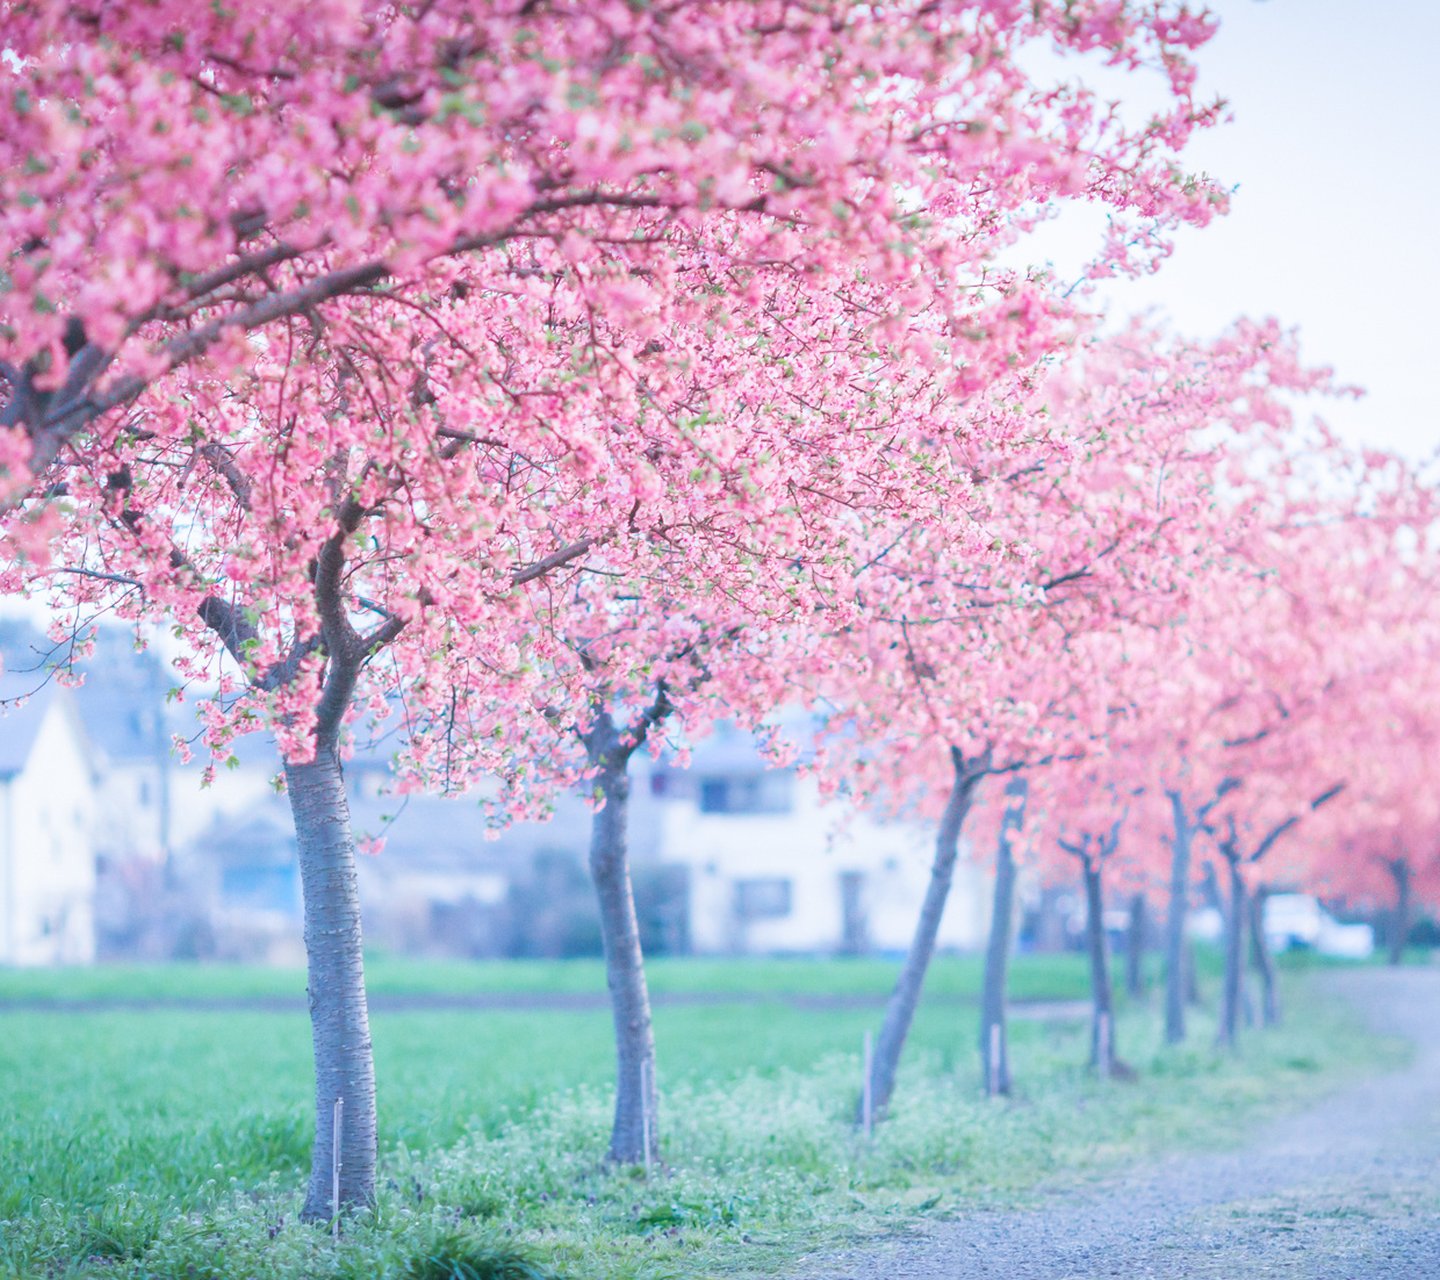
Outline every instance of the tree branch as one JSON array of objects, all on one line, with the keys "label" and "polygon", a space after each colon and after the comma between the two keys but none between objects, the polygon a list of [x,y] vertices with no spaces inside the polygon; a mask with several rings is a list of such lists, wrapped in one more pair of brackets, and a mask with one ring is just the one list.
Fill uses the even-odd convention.
[{"label": "tree branch", "polygon": [[603,537],[586,537],[560,548],[532,564],[516,570],[512,575],[513,585],[522,585],[543,576],[552,570],[562,566],[584,555],[594,547],[607,540],[610,534]]}]

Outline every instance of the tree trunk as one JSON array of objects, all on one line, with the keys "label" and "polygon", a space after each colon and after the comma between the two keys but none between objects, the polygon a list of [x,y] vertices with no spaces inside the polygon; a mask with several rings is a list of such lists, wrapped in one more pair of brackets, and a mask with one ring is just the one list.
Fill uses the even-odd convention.
[{"label": "tree trunk", "polygon": [[1403,961],[1405,947],[1410,927],[1412,879],[1408,861],[1403,858],[1391,859],[1387,864],[1395,884],[1396,898],[1390,933],[1388,961],[1391,966],[1399,966]]},{"label": "tree trunk", "polygon": [[1142,891],[1131,896],[1126,941],[1126,989],[1129,996],[1137,1000],[1143,998],[1145,989],[1143,960],[1148,929],[1148,917],[1146,897]]},{"label": "tree trunk", "polygon": [[1087,949],[1089,954],[1093,1008],[1090,1065],[1107,1077],[1113,1074],[1116,1060],[1113,992],[1103,917],[1102,861],[1097,857],[1083,854],[1081,858],[1086,907]]},{"label": "tree trunk", "polygon": [[1017,775],[1006,788],[1007,804],[997,844],[992,909],[983,981],[979,1047],[982,1067],[982,1087],[989,1096],[1009,1094],[1012,1083],[1009,1064],[1006,1022],[1006,983],[1012,924],[1016,870],[1010,839],[1023,823],[1026,781]]},{"label": "tree trunk", "polygon": [[1181,1044],[1186,1038],[1185,1012],[1187,1000],[1186,957],[1186,919],[1190,889],[1190,865],[1193,834],[1180,793],[1171,793],[1173,824],[1169,912],[1166,933],[1166,984],[1165,1039],[1168,1044]]},{"label": "tree trunk", "polygon": [[627,770],[630,751],[622,746],[607,714],[596,730],[608,730],[596,783],[604,798],[604,806],[593,815],[589,869],[598,895],[604,953],[616,1043],[617,1070],[615,1111],[608,1159],[615,1163],[636,1164],[658,1159],[658,1094],[655,1071],[655,1049],[650,1005],[628,862],[627,829],[629,782]]},{"label": "tree trunk", "polygon": [[1187,939],[1184,944],[1182,959],[1184,994],[1184,1002],[1188,1007],[1201,1008],[1202,1001],[1198,970],[1197,947],[1193,939]]},{"label": "tree trunk", "polygon": [[1229,877],[1229,903],[1225,915],[1225,952],[1224,979],[1217,1042],[1222,1048],[1234,1048],[1236,1044],[1242,992],[1246,906],[1246,892],[1238,855],[1225,854]]},{"label": "tree trunk", "polygon": [[340,1207],[368,1207],[375,1201],[376,1111],[374,1069],[363,968],[362,939],[353,836],[338,752],[334,740],[323,740],[310,764],[285,764],[287,788],[295,823],[304,905],[304,927],[315,1073],[316,1136],[312,1151],[312,1167],[302,1214],[306,1220],[328,1220],[334,1212],[334,1135],[337,1099],[342,1101],[339,1184]]},{"label": "tree trunk", "polygon": [[916,929],[903,968],[888,1003],[872,1060],[871,1083],[871,1103],[875,1117],[884,1114],[893,1093],[899,1061],[915,1013],[935,943],[952,879],[961,830],[984,770],[969,770],[957,751],[951,750],[955,778],[937,831],[935,859]]},{"label": "tree trunk", "polygon": [[1265,938],[1264,925],[1265,902],[1270,890],[1258,884],[1251,896],[1249,918],[1252,965],[1260,979],[1262,996],[1262,1022],[1265,1027],[1275,1027],[1281,1023],[1281,1015],[1278,988],[1274,962]]}]

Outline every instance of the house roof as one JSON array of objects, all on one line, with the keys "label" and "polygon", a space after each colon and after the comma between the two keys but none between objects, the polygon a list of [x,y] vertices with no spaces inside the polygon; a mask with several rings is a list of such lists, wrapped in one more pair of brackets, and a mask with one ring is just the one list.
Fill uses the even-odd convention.
[{"label": "house roof", "polygon": [[0,672],[0,778],[8,780],[23,770],[51,705],[58,691],[53,681],[46,681],[42,673],[19,671]]},{"label": "house roof", "polygon": [[[146,759],[168,750],[168,732],[165,726],[165,672],[160,658],[151,651],[135,651],[130,631],[103,626],[96,635],[93,655],[75,666],[86,678],[70,695],[89,739],[112,760]],[[14,684],[17,696],[56,686],[49,672],[65,654],[65,646],[50,642],[41,631],[23,619],[0,619],[0,664]]]},{"label": "house roof", "polygon": [[161,658],[151,650],[135,651],[131,633],[117,628],[103,628],[97,633],[94,654],[81,665],[86,681],[76,691],[81,716],[90,735],[112,760],[148,759],[169,751],[169,730],[166,723],[165,695],[170,683]]}]

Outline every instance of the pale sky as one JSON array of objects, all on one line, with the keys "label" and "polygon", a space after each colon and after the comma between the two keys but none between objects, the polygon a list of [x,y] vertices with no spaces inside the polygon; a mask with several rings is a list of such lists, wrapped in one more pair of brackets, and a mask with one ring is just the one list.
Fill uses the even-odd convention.
[{"label": "pale sky", "polygon": [[1235,189],[1231,214],[1200,231],[1181,234],[1175,254],[1152,279],[1107,284],[1104,295],[1118,313],[1156,307],[1187,335],[1211,336],[1238,314],[1270,315],[1299,328],[1308,361],[1333,366],[1341,380],[1367,388],[1364,400],[1324,406],[1323,416],[1346,437],[1428,457],[1440,444],[1440,419],[1433,388],[1440,334],[1435,308],[1440,304],[1440,2],[1422,0],[1211,0],[1222,26],[1214,42],[1199,51],[1201,99],[1222,95],[1229,101],[1235,119],[1196,138],[1187,154],[1187,169],[1207,172]]}]

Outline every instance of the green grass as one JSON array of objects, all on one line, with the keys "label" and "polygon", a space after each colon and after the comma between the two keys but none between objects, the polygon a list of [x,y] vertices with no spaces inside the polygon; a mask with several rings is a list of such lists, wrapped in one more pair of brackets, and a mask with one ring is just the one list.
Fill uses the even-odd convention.
[{"label": "green grass", "polygon": [[[309,1031],[304,1014],[145,1011],[84,1014],[11,1012],[0,1054],[0,1076],[9,1086],[0,1109],[0,1218],[31,1211],[37,1196],[74,1201],[102,1198],[108,1185],[122,1180],[136,1190],[195,1192],[213,1178],[261,1181],[274,1169],[297,1169],[308,1151]],[[383,1146],[442,1147],[473,1131],[492,1134],[562,1092],[604,1080],[613,1072],[609,1013],[598,1011],[377,1012],[373,1021]],[[863,1007],[802,1014],[769,1002],[659,1008],[655,1015],[660,1077],[664,1086],[719,1086],[746,1077],[769,1078],[856,1050],[877,1016]],[[927,1009],[917,1023],[914,1044],[950,1065],[968,1062],[974,1017]],[[1022,1045],[1042,1032],[1033,1024],[1018,1022],[1014,1034]]]},{"label": "green grass", "polygon": [[[1384,967],[1389,965],[1388,950],[1377,946],[1370,956],[1362,960],[1358,960],[1324,955],[1318,952],[1303,948],[1295,948],[1282,953],[1277,958],[1277,964],[1283,971],[1298,972],[1338,968],[1369,967]],[[1404,965],[1418,965],[1427,966],[1440,960],[1440,954],[1428,948],[1416,946],[1406,947],[1403,958]]]},{"label": "green grass", "polygon": [[[656,1015],[667,1169],[650,1178],[603,1168],[611,1069],[608,1015],[601,1011],[388,1011],[374,1017],[383,1158],[381,1204],[339,1243],[295,1220],[308,1150],[308,1028],[302,1014],[174,1010],[4,1013],[0,1074],[0,1276],[229,1277],[455,1277],[459,1280],[532,1280],[549,1269],[572,1280],[650,1280],[772,1273],[796,1252],[985,1200],[1013,1200],[1047,1177],[1080,1173],[1175,1144],[1236,1137],[1261,1114],[1327,1087],[1344,1061],[1374,1064],[1390,1050],[1373,1044],[1359,1052],[1344,1015],[1315,1004],[1297,1006],[1286,1029],[1249,1037],[1239,1058],[1221,1059],[1208,1049],[1212,1029],[1198,1018],[1191,1048],[1162,1049],[1151,1010],[1128,1009],[1119,1026],[1121,1052],[1143,1072],[1138,1086],[1104,1085],[1083,1071],[1084,1026],[1016,1021],[1011,1049],[1021,1088],[1015,1101],[989,1104],[975,1093],[974,1012],[950,1002],[924,1008],[915,1028],[892,1118],[867,1145],[848,1126],[858,1089],[860,1035],[878,1019],[867,1007],[798,1010],[779,999],[661,1007]],[[866,994],[883,965],[800,962],[708,965],[712,991]],[[1080,957],[1049,957],[1050,994],[1069,994]],[[672,989],[703,990],[704,970],[671,962]],[[411,977],[454,981],[457,967],[414,965]],[[538,989],[559,989],[580,970],[563,965]],[[212,996],[215,969],[189,973]],[[954,965],[951,994],[964,994],[965,967]],[[540,965],[505,979],[542,983]]]},{"label": "green grass", "polygon": [[[32,970],[0,969],[0,1001],[58,1001],[202,999],[255,999],[304,996],[304,970],[241,965],[183,964],[179,965],[105,965],[82,969]],[[660,957],[646,962],[650,988],[656,994],[710,994],[744,996],[847,996],[884,999],[894,983],[899,961],[873,958],[768,958],[720,959]],[[375,996],[605,993],[603,962],[597,959],[463,962],[376,955],[367,958],[367,987]],[[1086,973],[1073,955],[1024,955],[1014,958],[1011,986],[1013,999],[1078,999],[1086,996]],[[927,994],[938,999],[973,999],[978,995],[983,961],[978,955],[937,957],[927,982]]]}]

